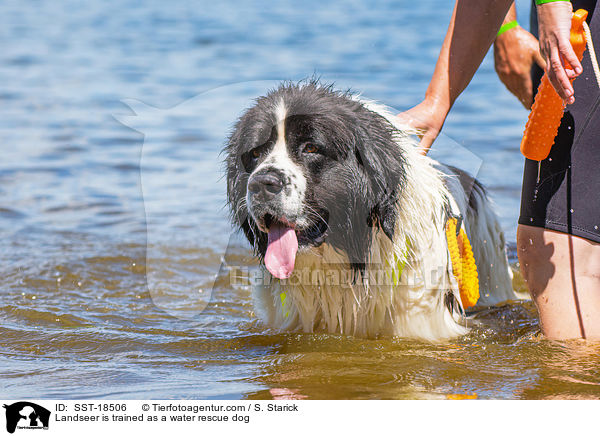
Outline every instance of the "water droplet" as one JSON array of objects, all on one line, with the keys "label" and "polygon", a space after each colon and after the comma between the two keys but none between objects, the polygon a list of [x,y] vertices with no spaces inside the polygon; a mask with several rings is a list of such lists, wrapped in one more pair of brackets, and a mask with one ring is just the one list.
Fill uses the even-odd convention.
[{"label": "water droplet", "polygon": [[572,209],[570,209],[570,213],[573,213],[575,211]]},{"label": "water droplet", "polygon": [[594,226],[594,230],[598,230],[598,226]]},{"label": "water droplet", "polygon": [[566,127],[569,129],[567,130],[571,130],[572,127],[570,126]]},{"label": "water droplet", "polygon": [[532,218],[530,218],[530,222],[533,222],[535,220]]}]

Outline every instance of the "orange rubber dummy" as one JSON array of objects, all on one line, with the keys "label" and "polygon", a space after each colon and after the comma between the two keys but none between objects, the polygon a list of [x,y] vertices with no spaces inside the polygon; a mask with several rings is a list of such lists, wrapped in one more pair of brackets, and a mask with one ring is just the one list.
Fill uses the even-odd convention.
[{"label": "orange rubber dummy", "polygon": [[[544,160],[549,154],[560,125],[564,109],[564,103],[552,86],[546,74],[544,74],[532,107],[521,144],[521,152],[527,159],[539,161]],[[570,41],[577,56],[581,62],[586,45],[583,24],[588,14],[586,10],[580,9],[574,13],[571,26]],[[565,62],[565,68],[572,68],[569,64]]]}]

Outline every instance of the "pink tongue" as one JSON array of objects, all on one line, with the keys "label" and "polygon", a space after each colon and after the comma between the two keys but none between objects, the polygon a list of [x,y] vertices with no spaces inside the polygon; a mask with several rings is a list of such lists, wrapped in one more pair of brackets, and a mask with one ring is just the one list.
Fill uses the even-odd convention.
[{"label": "pink tongue", "polygon": [[278,223],[271,226],[268,233],[268,244],[265,256],[265,265],[272,275],[280,279],[285,279],[289,277],[293,271],[294,267],[295,259],[298,248],[298,243],[295,231],[291,228]]}]

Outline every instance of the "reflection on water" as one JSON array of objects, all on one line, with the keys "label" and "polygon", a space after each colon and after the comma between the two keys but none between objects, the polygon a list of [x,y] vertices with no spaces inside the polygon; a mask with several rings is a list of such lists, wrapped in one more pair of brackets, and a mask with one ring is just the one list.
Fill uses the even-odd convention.
[{"label": "reflection on water", "polygon": [[[231,285],[227,266],[215,280],[212,300],[201,315],[195,317],[188,307],[177,304],[178,298],[187,300],[185,278],[180,274],[174,275],[170,301],[172,314],[181,311],[181,317],[170,316],[156,306],[146,290],[144,246],[132,244],[108,244],[99,240],[79,240],[71,234],[72,241],[91,252],[128,253],[90,256],[66,250],[62,252],[62,262],[5,268],[5,281],[14,283],[2,294],[1,315],[3,386],[6,397],[19,398],[25,386],[34,386],[41,397],[164,398],[352,398],[371,399],[445,398],[450,394],[476,393],[479,398],[588,398],[597,396],[599,391],[598,346],[578,341],[556,343],[541,339],[535,309],[529,301],[516,302],[478,312],[471,318],[472,333],[445,345],[398,339],[368,340],[324,334],[283,334],[265,329],[254,317],[248,288]],[[192,261],[204,266],[221,263],[211,250],[166,246],[164,251],[170,265],[187,266]],[[246,258],[248,253],[240,248],[235,261]]]},{"label": "reflection on water", "polygon": [[[342,88],[351,87],[401,110],[419,101],[429,79],[450,12],[449,2],[354,1],[328,3],[282,1],[262,10],[249,1],[203,3],[200,7],[181,2],[96,1],[83,8],[73,1],[30,3],[10,0],[0,4],[2,47],[0,54],[0,140],[3,148],[0,163],[0,362],[3,396],[18,399],[28,396],[63,398],[445,398],[450,394],[474,393],[479,398],[587,398],[599,396],[598,346],[581,342],[553,343],[540,338],[537,318],[531,302],[516,302],[473,314],[471,334],[458,340],[436,345],[398,339],[367,340],[329,335],[283,334],[266,329],[255,320],[247,286],[231,286],[230,265],[255,265],[246,245],[231,237],[224,200],[220,150],[229,129],[241,110],[279,78],[298,79],[316,72]],[[526,115],[518,103],[500,86],[488,59],[447,122],[446,135],[436,145],[438,156],[470,165],[459,153],[458,143],[476,155],[475,169],[494,195],[509,239],[514,240],[522,162],[517,146]],[[427,22],[432,30],[421,32]]]}]

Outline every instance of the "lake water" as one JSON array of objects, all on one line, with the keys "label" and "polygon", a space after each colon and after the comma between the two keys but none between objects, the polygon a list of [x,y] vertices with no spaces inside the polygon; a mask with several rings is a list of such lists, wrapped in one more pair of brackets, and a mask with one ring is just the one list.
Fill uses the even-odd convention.
[{"label": "lake water", "polygon": [[[255,320],[248,287],[230,285],[230,265],[254,265],[247,247],[232,231],[226,216],[220,150],[235,119],[253,99],[283,79],[296,80],[316,75],[342,89],[350,88],[402,111],[421,101],[449,20],[452,2],[436,1],[253,2],[245,0],[213,2],[147,1],[60,2],[7,0],[0,4],[0,310],[0,390],[4,398],[188,398],[269,399],[281,395],[318,399],[391,398],[445,398],[450,394],[475,393],[480,398],[591,398],[600,396],[599,347],[581,342],[551,342],[541,338],[534,306],[529,302],[517,302],[477,313],[469,336],[441,345],[398,339],[366,340],[328,335],[284,334],[268,330]],[[511,260],[515,263],[514,245],[523,160],[518,148],[527,113],[498,81],[489,55],[469,88],[458,101],[432,154],[477,174],[492,193],[509,240]],[[527,23],[528,3],[518,4],[522,22]]]}]

